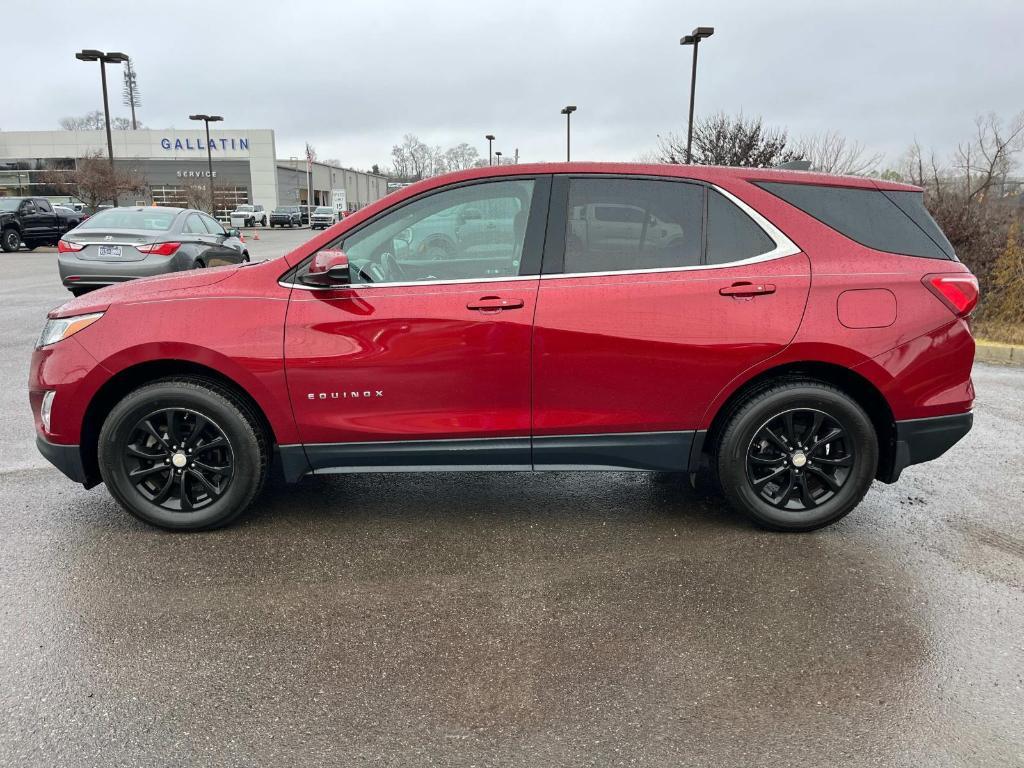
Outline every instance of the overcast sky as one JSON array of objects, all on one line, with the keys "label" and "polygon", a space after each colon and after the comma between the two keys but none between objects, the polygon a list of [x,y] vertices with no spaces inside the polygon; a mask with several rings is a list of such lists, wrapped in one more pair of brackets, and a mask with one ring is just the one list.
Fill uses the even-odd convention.
[{"label": "overcast sky", "polygon": [[[699,24],[715,26],[715,36],[700,46],[697,114],[744,111],[797,136],[836,130],[879,151],[893,164],[914,138],[945,153],[971,132],[975,114],[993,111],[1008,119],[1024,107],[1024,1],[959,2],[939,0],[726,2],[554,0],[294,2],[146,1],[4,2],[3,93],[0,130],[57,129],[59,118],[101,107],[98,67],[72,58],[81,47],[124,51],[134,58],[143,99],[139,116],[149,128],[190,127],[186,115],[196,111],[223,114],[225,129],[273,128],[279,157],[299,155],[308,140],[320,155],[357,168],[389,163],[391,147],[410,131],[431,144],[472,143],[486,155],[485,133],[497,134],[496,148],[510,156],[518,147],[522,161],[555,160],[564,157],[564,104],[578,105],[573,121],[573,159],[632,160],[655,147],[658,133],[685,130],[691,49],[679,47],[678,38]],[[112,113],[128,116],[120,97],[120,67],[113,67]]]}]

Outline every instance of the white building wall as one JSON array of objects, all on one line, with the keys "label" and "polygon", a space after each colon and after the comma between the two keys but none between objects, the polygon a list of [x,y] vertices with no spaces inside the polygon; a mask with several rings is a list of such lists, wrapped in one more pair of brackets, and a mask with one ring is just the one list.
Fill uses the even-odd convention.
[{"label": "white building wall", "polygon": [[[272,210],[278,204],[274,130],[266,129],[210,130],[213,159],[249,160],[250,170],[250,191],[253,202]],[[105,130],[93,131],[62,131],[0,132],[0,159],[81,158],[98,151],[105,155],[107,150]],[[112,131],[112,142],[115,159],[173,159],[204,162],[207,156],[205,130],[163,130],[145,129],[136,131]]]}]

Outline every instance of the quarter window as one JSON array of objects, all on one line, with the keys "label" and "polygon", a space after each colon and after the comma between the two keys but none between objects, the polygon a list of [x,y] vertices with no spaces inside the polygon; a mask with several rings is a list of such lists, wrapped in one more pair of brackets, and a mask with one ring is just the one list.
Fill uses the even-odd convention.
[{"label": "quarter window", "polygon": [[384,215],[345,239],[341,246],[348,256],[353,283],[375,283],[498,278],[518,275],[534,188],[533,180],[505,180],[470,185],[444,190],[412,202]]},{"label": "quarter window", "polygon": [[872,189],[774,182],[758,182],[759,186],[786,201],[852,240],[873,249],[906,255],[940,259],[956,259],[953,249],[923,205],[923,194],[916,192],[897,192]]},{"label": "quarter window", "polygon": [[671,181],[597,178],[593,179],[573,179],[570,183],[564,272],[579,273],[696,266],[700,263],[702,244],[701,239],[704,190],[701,186]]},{"label": "quarter window", "polygon": [[715,190],[708,190],[708,213],[707,264],[720,264],[749,259],[772,251],[777,245],[750,217],[731,201]]}]

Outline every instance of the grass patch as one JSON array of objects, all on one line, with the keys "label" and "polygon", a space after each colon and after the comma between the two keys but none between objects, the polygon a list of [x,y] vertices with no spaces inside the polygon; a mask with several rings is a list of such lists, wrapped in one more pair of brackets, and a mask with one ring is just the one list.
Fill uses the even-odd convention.
[{"label": "grass patch", "polygon": [[972,321],[972,334],[980,341],[986,341],[1018,346],[1024,346],[1024,324],[1009,323],[989,320],[990,321]]}]

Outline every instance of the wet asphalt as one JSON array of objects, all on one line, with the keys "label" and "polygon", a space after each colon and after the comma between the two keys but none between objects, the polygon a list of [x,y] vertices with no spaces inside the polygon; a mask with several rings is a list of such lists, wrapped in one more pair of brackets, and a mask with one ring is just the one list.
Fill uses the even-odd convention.
[{"label": "wet asphalt", "polygon": [[[279,766],[347,765],[604,766],[1021,766],[1024,756],[1024,369],[976,366],[976,428],[937,462],[908,469],[897,486],[875,485],[858,510],[831,528],[804,536],[765,533],[729,511],[717,497],[670,477],[623,473],[374,475],[310,478],[296,487],[270,487],[240,524],[211,534],[173,535],[149,528],[123,513],[100,487],[86,492],[49,468],[35,452],[25,393],[28,358],[46,309],[63,301],[52,253],[0,254],[0,766]],[[262,234],[258,254],[273,255],[309,232]]]}]

